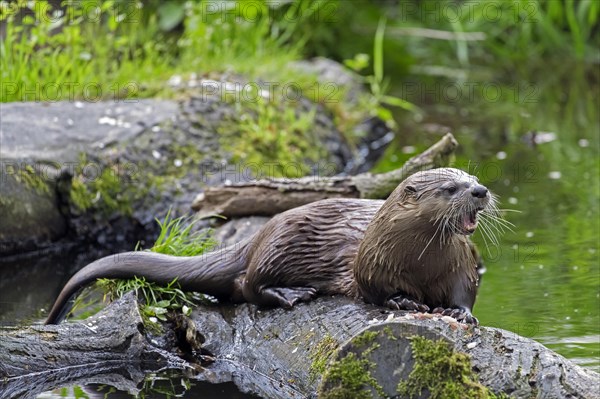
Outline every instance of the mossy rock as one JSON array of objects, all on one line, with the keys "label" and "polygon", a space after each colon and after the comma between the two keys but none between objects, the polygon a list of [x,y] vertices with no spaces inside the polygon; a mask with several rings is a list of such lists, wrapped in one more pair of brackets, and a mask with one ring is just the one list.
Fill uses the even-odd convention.
[{"label": "mossy rock", "polygon": [[54,180],[50,178],[45,179],[33,173],[29,165],[20,164],[13,174],[4,173],[0,189],[0,210],[2,214],[2,222],[0,226],[0,254],[9,254],[24,249],[34,249],[39,246],[48,245],[66,233],[67,227],[66,221],[56,205],[58,201]]},{"label": "mossy rock", "polygon": [[[397,398],[494,398],[497,397],[479,382],[476,373],[472,370],[469,356],[453,350],[451,344],[445,336],[425,326],[400,323],[386,323],[369,327],[342,346],[327,366],[318,391],[318,397],[322,399]],[[456,392],[461,392],[457,397]]]}]

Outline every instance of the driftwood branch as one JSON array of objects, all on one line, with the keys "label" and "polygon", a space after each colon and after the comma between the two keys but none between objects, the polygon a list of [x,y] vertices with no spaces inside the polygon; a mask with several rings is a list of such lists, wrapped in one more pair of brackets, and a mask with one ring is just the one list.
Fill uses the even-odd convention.
[{"label": "driftwood branch", "polygon": [[438,142],[422,153],[408,160],[401,168],[387,173],[377,174],[366,173],[353,176],[339,176],[327,178],[321,177],[308,177],[297,179],[272,179],[232,184],[227,186],[209,187],[194,200],[192,207],[201,216],[221,215],[228,217],[238,217],[252,215],[260,215],[271,216],[289,209],[326,198],[386,198],[403,179],[418,171],[439,167],[447,166],[458,144],[454,137],[449,132]]}]

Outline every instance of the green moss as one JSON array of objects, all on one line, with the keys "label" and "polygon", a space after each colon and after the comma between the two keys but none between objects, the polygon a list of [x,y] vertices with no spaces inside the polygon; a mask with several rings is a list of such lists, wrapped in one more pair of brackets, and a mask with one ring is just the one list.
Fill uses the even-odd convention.
[{"label": "green moss", "polygon": [[73,178],[71,184],[71,189],[69,193],[70,202],[75,205],[78,210],[84,211],[92,207],[93,202],[93,198],[85,185],[81,179],[77,178]]},{"label": "green moss", "polygon": [[400,395],[411,398],[420,396],[425,389],[430,392],[430,398],[451,399],[507,398],[503,394],[499,396],[496,395],[478,381],[476,373],[472,370],[469,355],[462,353],[454,352],[445,341],[434,341],[418,336],[411,338],[411,343],[415,365],[408,379],[399,383],[397,390]]},{"label": "green moss", "polygon": [[316,135],[315,122],[316,108],[305,110],[300,109],[293,103],[260,99],[252,102],[238,102],[234,104],[238,120],[236,120],[228,133],[222,134],[222,144],[225,149],[232,153],[234,162],[243,164],[251,170],[255,176],[264,177],[286,177],[291,178],[303,176],[311,172],[307,163],[315,163],[326,157],[325,148],[313,145],[320,140]]},{"label": "green moss", "polygon": [[[375,378],[371,375],[370,371],[374,368],[375,364],[368,359],[368,355],[380,346],[375,341],[380,331],[366,331],[353,338],[351,342],[351,346],[362,351],[358,355],[354,352],[350,352],[340,359],[330,363],[325,372],[322,385],[319,394],[319,398],[330,399],[351,399],[371,398],[373,395],[373,390],[381,396],[385,396],[384,391]],[[326,387],[326,391],[323,391],[323,387]]]},{"label": "green moss", "polygon": [[14,201],[10,199],[0,195],[0,206],[4,207],[8,207],[13,205]]},{"label": "green moss", "polygon": [[351,352],[341,359],[332,363],[327,369],[324,379],[330,386],[326,392],[320,392],[319,398],[324,399],[368,399],[373,397],[372,393],[372,389],[382,396],[384,395],[383,389],[371,375],[370,370],[374,367],[374,363],[362,357],[359,358],[355,353]]},{"label": "green moss", "polygon": [[131,198],[131,190],[127,190],[122,184],[121,177],[115,169],[108,167],[102,170],[101,174],[97,178],[87,179],[81,175],[74,177],[72,188],[70,195],[71,201],[81,210],[86,210],[94,206],[104,213],[109,214],[115,211],[128,215],[132,213]]},{"label": "green moss", "polygon": [[48,194],[50,191],[47,181],[46,183],[42,177],[43,176],[38,175],[31,164],[19,169],[19,171],[15,175],[17,181],[32,189],[36,192],[40,194]]},{"label": "green moss", "polygon": [[358,335],[351,340],[352,344],[358,348],[369,345],[369,344],[374,343],[373,342],[379,333],[379,331],[364,331],[364,332]]},{"label": "green moss", "polygon": [[339,343],[330,335],[326,335],[315,347],[310,350],[309,357],[311,363],[309,371],[310,379],[313,381],[325,372],[326,366],[339,346]]},{"label": "green moss", "polygon": [[384,327],[383,331],[390,340],[396,341],[397,339],[397,338],[394,334],[390,326],[389,325],[385,327]]},{"label": "green moss", "polygon": [[79,159],[79,163],[74,172],[69,193],[70,202],[80,211],[96,210],[105,215],[109,215],[115,211],[124,215],[130,215],[132,211],[135,200],[144,198],[148,190],[149,184],[139,181],[133,184],[133,177],[128,174],[128,170],[117,165],[104,165],[100,163],[89,162],[86,155],[82,154]]}]

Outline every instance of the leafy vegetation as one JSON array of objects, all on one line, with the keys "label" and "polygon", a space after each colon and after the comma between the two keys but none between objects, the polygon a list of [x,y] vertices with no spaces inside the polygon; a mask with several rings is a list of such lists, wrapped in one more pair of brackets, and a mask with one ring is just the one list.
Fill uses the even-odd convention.
[{"label": "leafy vegetation", "polygon": [[[176,278],[165,286],[148,281],[144,278],[135,277],[131,279],[98,279],[97,286],[105,293],[102,302],[111,301],[121,297],[128,292],[134,291],[141,301],[140,309],[147,326],[157,333],[159,329],[157,321],[167,321],[167,314],[172,311],[180,311],[186,315],[190,314],[194,303],[204,298],[196,293],[181,291]],[[196,256],[212,249],[217,244],[211,236],[211,231],[194,231],[193,228],[196,221],[188,217],[172,218],[170,210],[163,220],[156,220],[160,227],[160,233],[150,251],[175,256]],[[78,297],[71,312],[84,308],[89,310],[81,315],[87,317],[99,310],[99,298],[94,298],[89,291]]]},{"label": "leafy vegetation", "polygon": [[212,230],[194,230],[194,226],[198,219],[194,220],[188,217],[171,218],[171,210],[169,210],[163,221],[156,219],[160,229],[160,233],[150,251],[175,256],[197,256],[214,248],[217,243],[212,237]]},{"label": "leafy vegetation", "polygon": [[[226,9],[202,9],[207,2],[146,0],[141,8],[129,8],[135,1],[82,1],[65,3],[61,13],[46,1],[0,1],[0,19],[4,27],[0,42],[0,101],[79,99],[91,100],[174,95],[164,82],[179,75],[184,83],[193,76],[224,79],[242,74],[249,79],[297,83],[309,100],[329,107],[343,131],[357,121],[354,107],[342,101],[346,93],[327,103],[327,91],[311,90],[317,79],[288,67],[290,61],[320,55],[340,61],[362,74],[371,93],[357,106],[379,116],[397,119],[399,136],[375,171],[393,170],[414,153],[430,144],[445,129],[453,131],[461,143],[458,159],[466,169],[477,161],[498,167],[499,177],[481,174],[480,179],[501,196],[505,206],[523,211],[510,219],[518,226],[517,233],[505,236],[497,258],[488,260],[488,272],[482,285],[476,310],[483,322],[537,338],[575,359],[587,358],[597,368],[598,343],[592,339],[598,326],[597,288],[588,276],[597,275],[598,207],[598,95],[600,44],[600,2],[593,0],[434,1],[366,2],[336,0],[252,1],[258,7],[244,8],[241,1],[229,1]],[[320,156],[310,144],[313,121],[310,108],[292,111],[267,103],[237,103],[240,119],[236,127],[251,145],[228,142],[236,159],[249,163],[278,154],[285,163]],[[92,186],[80,173],[74,178],[71,199],[81,209],[130,210],[132,203],[110,167]],[[536,132],[555,132],[557,141],[539,146],[526,138]],[[536,167],[534,182],[523,180],[523,167]],[[42,190],[27,172],[21,181]],[[548,173],[562,171],[562,179],[547,179]],[[419,112],[406,112],[413,103]],[[563,344],[579,337],[577,344]],[[569,328],[557,328],[569,320]],[[197,149],[189,147],[195,158]]]},{"label": "leafy vegetation", "polygon": [[[121,99],[169,94],[166,82],[170,77],[181,74],[240,73],[250,78],[264,77],[281,83],[289,81],[310,85],[317,82],[309,76],[299,77],[299,71],[289,71],[286,64],[301,57],[302,41],[288,41],[292,34],[312,16],[309,2],[299,1],[288,4],[257,1],[248,6],[241,2],[222,3],[192,2],[143,2],[110,0],[100,1],[64,1],[62,7],[56,9],[47,1],[18,0],[14,2],[0,1],[0,21],[5,22],[5,30],[0,43],[0,64],[2,83],[0,101],[36,101]],[[275,14],[284,15],[283,19],[272,18]]]},{"label": "leafy vegetation", "polygon": [[243,140],[233,140],[225,135],[222,139],[223,145],[233,153],[234,161],[255,169],[253,175],[258,176],[266,174],[270,177],[300,177],[309,173],[309,163],[315,163],[327,155],[325,149],[314,144],[317,139],[314,128],[315,122],[316,109],[304,110],[290,105],[282,106],[272,101],[264,99],[260,99],[254,102],[239,102],[235,104],[238,116],[237,128]]}]

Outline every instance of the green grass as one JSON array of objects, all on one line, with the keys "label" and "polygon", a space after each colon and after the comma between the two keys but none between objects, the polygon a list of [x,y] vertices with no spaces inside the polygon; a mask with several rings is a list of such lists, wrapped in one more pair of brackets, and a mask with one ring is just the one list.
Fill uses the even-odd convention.
[{"label": "green grass", "polygon": [[154,95],[164,89],[163,80],[167,79],[172,72],[173,53],[170,40],[160,32],[153,16],[147,16],[147,22],[135,22],[142,16],[138,13],[125,17],[126,12],[116,4],[132,4],[134,3],[103,1],[98,15],[84,14],[85,2],[74,2],[66,8],[66,12],[60,17],[54,16],[52,7],[45,1],[31,2],[20,0],[14,3],[1,2],[0,20],[5,21],[6,29],[0,45],[0,62],[2,86],[0,101],[36,101],[121,99]]},{"label": "green grass", "polygon": [[193,228],[198,219],[194,219],[187,217],[171,218],[171,210],[169,210],[163,220],[156,220],[160,228],[160,233],[150,251],[175,256],[197,256],[214,248],[217,243],[212,237],[212,230],[198,230],[194,231]]},{"label": "green grass", "polygon": [[[514,78],[518,72],[520,78],[532,78],[547,66],[548,62],[569,60],[594,64],[600,60],[598,27],[600,12],[600,3],[594,0],[573,1],[569,0],[544,1],[540,0],[488,1],[458,3],[454,2],[426,0],[405,9],[406,13],[390,22],[390,34],[405,43],[407,51],[417,69],[423,71],[425,66],[443,66],[450,76],[458,70],[477,72],[479,78],[493,72],[499,77]],[[433,29],[441,33],[447,33],[448,40],[433,39],[422,33],[402,34],[402,29],[407,27]],[[463,33],[480,33],[479,40],[465,41],[458,36]],[[489,68],[486,72],[482,67]]]},{"label": "green grass", "polygon": [[[290,35],[309,18],[307,2],[298,1],[274,10],[264,1],[253,2],[259,9],[258,15],[249,15],[244,7],[237,11],[207,12],[207,2],[171,2],[167,8],[162,3],[146,2],[143,8],[135,8],[135,1],[66,2],[62,17],[45,1],[34,2],[19,0],[13,3],[0,1],[0,20],[5,23],[6,29],[0,44],[0,63],[2,87],[0,91],[0,102],[18,101],[97,100],[116,100],[133,97],[166,96],[172,95],[166,83],[172,75],[181,75],[219,73],[239,73],[253,79],[259,77],[281,83],[297,79],[300,84],[315,84],[314,76],[298,79],[298,72],[290,73],[286,67],[289,62],[301,58],[302,41],[289,42]],[[290,15],[278,22],[272,18],[275,13]],[[177,21],[180,16],[180,25],[165,20]],[[169,18],[168,13],[177,15]]]},{"label": "green grass", "polygon": [[[144,278],[135,277],[131,279],[98,279],[96,286],[104,293],[103,298],[93,296],[93,290],[87,290],[77,298],[71,312],[81,312],[80,317],[88,317],[101,309],[100,302],[112,301],[121,297],[128,292],[135,291],[140,301],[140,311],[147,327],[152,331],[158,333],[160,329],[158,321],[166,321],[168,312],[179,311],[186,315],[190,314],[195,303],[204,299],[201,295],[191,292],[185,292],[180,289],[176,278],[165,286],[148,281]],[[160,233],[150,251],[175,256],[196,256],[212,249],[216,244],[211,231],[192,231],[197,220],[187,217],[172,218],[170,210],[162,221],[157,219],[160,229]],[[138,244],[135,249],[140,249]]]},{"label": "green grass", "polygon": [[226,136],[222,136],[222,145],[233,154],[233,161],[245,165],[250,168],[255,176],[282,177],[294,178],[304,176],[310,172],[309,163],[316,163],[327,156],[325,149],[313,144],[320,140],[315,131],[315,122],[316,108],[305,110],[295,105],[282,105],[272,101],[260,99],[254,102],[235,102],[236,114],[240,117],[235,121],[236,127],[235,131],[241,140]]}]

